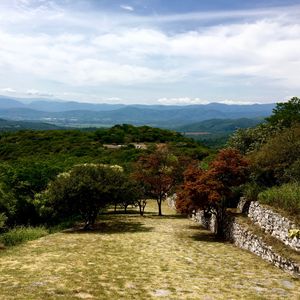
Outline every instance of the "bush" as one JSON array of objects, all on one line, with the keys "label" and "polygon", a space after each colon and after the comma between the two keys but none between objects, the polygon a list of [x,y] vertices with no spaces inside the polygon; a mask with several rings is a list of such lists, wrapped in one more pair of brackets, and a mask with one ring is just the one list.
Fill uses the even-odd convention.
[{"label": "bush", "polygon": [[7,218],[5,214],[4,213],[0,213],[0,230],[4,228],[5,226],[5,225]]},{"label": "bush", "polygon": [[247,182],[242,188],[242,190],[243,196],[247,198],[247,200],[252,201],[256,201],[258,198],[259,193],[261,193],[264,189],[263,187],[259,185],[255,182]]},{"label": "bush", "polygon": [[16,227],[0,235],[0,242],[4,244],[6,246],[14,246],[28,241],[37,239],[44,236],[48,235],[48,230],[44,227],[25,227],[21,226],[23,227]]},{"label": "bush", "polygon": [[278,187],[274,187],[264,191],[259,194],[258,199],[260,203],[267,204],[274,207],[283,209],[285,211],[289,214],[299,219],[300,213],[300,183],[289,183]]}]

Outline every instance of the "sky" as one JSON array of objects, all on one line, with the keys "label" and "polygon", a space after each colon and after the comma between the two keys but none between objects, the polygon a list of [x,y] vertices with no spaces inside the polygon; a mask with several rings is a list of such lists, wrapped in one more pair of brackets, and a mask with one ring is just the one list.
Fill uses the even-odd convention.
[{"label": "sky", "polygon": [[97,103],[188,104],[202,104],[213,102],[234,103],[238,104],[279,102],[300,95],[300,0],[250,0],[78,0],[0,0],[0,94],[15,97],[58,99]]}]

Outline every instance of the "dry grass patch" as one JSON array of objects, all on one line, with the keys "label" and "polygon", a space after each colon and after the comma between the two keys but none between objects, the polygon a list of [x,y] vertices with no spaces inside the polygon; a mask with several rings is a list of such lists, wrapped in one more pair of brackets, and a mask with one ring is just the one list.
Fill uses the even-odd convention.
[{"label": "dry grass patch", "polygon": [[2,252],[0,258],[0,299],[168,299],[300,299],[300,281],[247,252],[239,249],[230,244],[215,240],[212,235],[189,220],[175,215],[174,212],[165,207],[163,212],[168,215],[159,218],[153,214],[156,210],[155,203],[147,207],[148,214],[144,217],[133,214],[107,214],[101,218],[97,230],[90,232],[71,230],[51,235]]}]

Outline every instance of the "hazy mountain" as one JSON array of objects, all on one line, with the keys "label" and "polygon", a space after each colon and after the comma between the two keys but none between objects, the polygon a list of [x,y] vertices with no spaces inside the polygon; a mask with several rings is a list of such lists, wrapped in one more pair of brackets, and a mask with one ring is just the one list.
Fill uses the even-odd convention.
[{"label": "hazy mountain", "polygon": [[152,105],[134,105],[96,104],[42,100],[35,100],[28,104],[22,103],[16,99],[12,99],[0,97],[0,118],[16,120],[34,120],[58,124],[75,125],[111,125],[125,123],[137,125],[141,125],[145,124],[158,127],[174,128],[188,124],[211,119],[231,119],[250,118],[265,117],[270,115],[275,104],[233,105],[229,105],[217,103],[212,103],[205,105],[174,106]]},{"label": "hazy mountain", "polygon": [[198,132],[219,133],[230,133],[240,128],[246,128],[253,127],[263,122],[263,119],[256,118],[254,119],[245,118],[242,118],[238,119],[213,119],[207,120],[200,122],[195,123],[176,128],[179,132]]},{"label": "hazy mountain", "polygon": [[23,103],[18,101],[11,98],[8,98],[4,96],[0,96],[0,109],[4,109],[17,108],[25,107],[25,103],[24,105]]},{"label": "hazy mountain", "polygon": [[38,100],[36,100],[27,105],[27,107],[33,109],[41,111],[52,112],[70,111],[79,110],[100,111],[108,111],[118,109],[122,107],[124,107],[124,105],[120,104],[104,104],[106,103],[100,104],[82,103],[71,101],[65,102]]}]

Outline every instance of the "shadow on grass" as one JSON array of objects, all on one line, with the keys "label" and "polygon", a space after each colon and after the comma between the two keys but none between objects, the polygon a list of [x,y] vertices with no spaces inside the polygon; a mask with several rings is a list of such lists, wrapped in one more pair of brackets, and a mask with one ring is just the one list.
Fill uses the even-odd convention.
[{"label": "shadow on grass", "polygon": [[[136,216],[140,217],[141,216],[139,212],[140,211],[134,210],[128,210],[125,212],[124,210],[120,210],[114,211],[110,210],[112,211],[109,211],[102,213],[102,216],[108,215],[109,216],[119,215],[127,217],[125,216]],[[154,214],[153,212],[144,212],[144,215],[149,215]]]},{"label": "shadow on grass", "polygon": [[207,232],[203,230],[204,231],[202,231],[190,236],[190,238],[194,240],[194,241],[198,241],[212,243],[225,243],[226,241],[225,239],[221,238],[220,238],[216,236],[212,233],[208,231]]},{"label": "shadow on grass", "polygon": [[207,242],[212,243],[210,242],[219,243],[224,243],[227,241],[223,238],[217,237],[217,236],[205,228],[200,225],[191,225],[187,228],[190,229],[197,231],[196,233],[190,236],[190,238],[196,241]]},{"label": "shadow on grass", "polygon": [[165,214],[167,215],[158,216],[158,214],[156,213],[152,213],[148,215],[145,217],[153,219],[157,218],[162,219],[186,219],[186,217],[182,215],[179,214],[177,215],[172,214],[170,215]]},{"label": "shadow on grass", "polygon": [[77,226],[67,230],[63,231],[63,233],[70,234],[74,233],[91,234],[89,233],[96,234],[106,234],[127,233],[148,232],[152,231],[154,227],[148,227],[144,226],[144,224],[140,222],[131,222],[113,221],[109,221],[107,222],[99,222],[94,225],[92,229],[87,230],[83,229],[83,226]]}]

